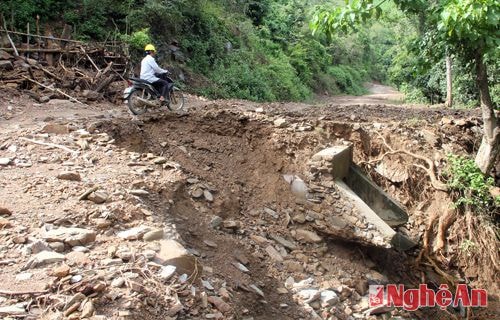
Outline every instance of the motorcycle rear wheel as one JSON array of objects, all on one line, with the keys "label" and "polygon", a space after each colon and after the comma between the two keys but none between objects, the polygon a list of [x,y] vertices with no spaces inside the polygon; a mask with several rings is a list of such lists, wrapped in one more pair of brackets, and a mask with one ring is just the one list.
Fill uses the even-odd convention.
[{"label": "motorcycle rear wheel", "polygon": [[172,111],[179,111],[183,109],[185,103],[185,99],[183,93],[179,88],[175,87],[173,87],[170,93],[170,97],[169,102],[167,105],[168,109]]},{"label": "motorcycle rear wheel", "polygon": [[130,93],[127,103],[128,107],[133,114],[135,115],[139,115],[143,114],[147,111],[147,107],[148,107],[145,103],[141,101],[141,99],[148,100],[152,98],[150,93],[145,89],[133,89]]}]

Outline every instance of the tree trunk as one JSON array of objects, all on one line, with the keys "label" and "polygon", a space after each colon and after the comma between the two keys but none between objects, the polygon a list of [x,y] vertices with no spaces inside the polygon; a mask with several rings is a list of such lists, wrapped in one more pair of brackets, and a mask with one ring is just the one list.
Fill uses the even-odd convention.
[{"label": "tree trunk", "polygon": [[485,174],[489,174],[495,163],[500,151],[500,130],[498,127],[498,122],[493,107],[493,105],[489,91],[486,65],[484,64],[482,50],[477,50],[475,54],[476,74],[476,80],[480,95],[480,100],[484,130],[481,144],[475,159],[475,162],[480,169]]},{"label": "tree trunk", "polygon": [[451,58],[448,54],[446,57],[446,77],[447,87],[446,106],[451,109],[453,103],[452,90],[452,60]]}]

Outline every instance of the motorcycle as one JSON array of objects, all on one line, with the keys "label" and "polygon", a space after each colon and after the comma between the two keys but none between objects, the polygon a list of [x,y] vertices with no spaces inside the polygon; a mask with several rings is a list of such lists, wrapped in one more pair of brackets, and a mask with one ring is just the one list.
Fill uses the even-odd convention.
[{"label": "motorcycle", "polygon": [[[174,85],[171,85],[169,92],[169,99],[164,101],[163,103],[159,101],[160,96],[160,92],[158,92],[150,82],[139,78],[129,77],[129,86],[124,90],[123,97],[126,102],[131,112],[135,115],[140,115],[145,113],[150,108],[158,108],[164,105],[166,105],[169,110],[174,111],[179,111],[183,109],[185,102],[184,96],[181,90]],[[173,81],[167,74],[156,75],[170,83],[168,84],[173,84]]]}]

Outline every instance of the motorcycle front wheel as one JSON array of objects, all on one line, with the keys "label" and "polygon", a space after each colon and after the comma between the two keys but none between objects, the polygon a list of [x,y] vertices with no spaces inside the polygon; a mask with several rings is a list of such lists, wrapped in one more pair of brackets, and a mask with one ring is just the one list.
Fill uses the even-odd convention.
[{"label": "motorcycle front wheel", "polygon": [[176,87],[173,87],[170,93],[170,97],[168,105],[169,110],[174,111],[180,111],[184,107],[185,101],[184,95],[180,89]]},{"label": "motorcycle front wheel", "polygon": [[139,115],[144,114],[147,110],[147,104],[143,101],[147,100],[151,100],[151,95],[147,90],[143,88],[144,89],[133,89],[130,94],[127,101],[128,107],[133,114],[135,115]]}]

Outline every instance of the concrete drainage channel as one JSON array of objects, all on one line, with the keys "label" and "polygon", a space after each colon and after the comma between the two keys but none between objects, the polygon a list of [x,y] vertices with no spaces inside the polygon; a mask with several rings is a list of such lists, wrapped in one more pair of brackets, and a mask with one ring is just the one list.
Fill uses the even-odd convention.
[{"label": "concrete drainage channel", "polygon": [[404,209],[378,186],[362,173],[359,167],[352,162],[352,146],[348,146],[337,146],[325,149],[319,152],[313,156],[310,163],[311,173],[315,179],[331,184],[333,183],[356,208],[360,218],[368,222],[368,228],[374,228],[382,237],[382,239],[369,237],[363,230],[355,229],[354,231],[361,242],[373,244],[377,246],[391,247],[400,250],[409,250],[417,244],[404,235],[394,230],[393,227],[397,227],[405,224],[408,220],[408,216]]}]

